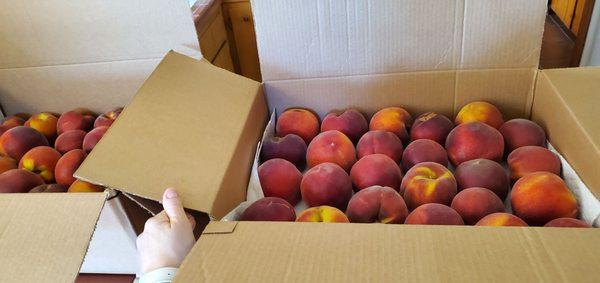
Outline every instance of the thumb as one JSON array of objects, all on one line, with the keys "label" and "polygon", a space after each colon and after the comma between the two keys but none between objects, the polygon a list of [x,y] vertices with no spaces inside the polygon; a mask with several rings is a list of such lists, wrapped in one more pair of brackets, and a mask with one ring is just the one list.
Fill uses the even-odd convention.
[{"label": "thumb", "polygon": [[178,194],[174,188],[169,188],[165,190],[163,197],[163,204],[164,210],[169,218],[170,222],[171,222],[171,226],[176,225],[183,223],[189,223],[188,219],[185,212]]}]

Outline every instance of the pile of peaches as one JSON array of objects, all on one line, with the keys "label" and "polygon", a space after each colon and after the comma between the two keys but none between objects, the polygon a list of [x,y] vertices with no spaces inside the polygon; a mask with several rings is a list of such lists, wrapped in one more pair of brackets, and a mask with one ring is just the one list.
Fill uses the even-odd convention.
[{"label": "pile of peaches", "polygon": [[0,126],[0,193],[53,192],[101,192],[105,188],[90,183],[74,179],[73,174],[121,112],[123,108],[118,108],[98,116],[90,110],[82,108],[78,108],[61,115],[49,112],[44,112],[33,115],[21,113],[5,118]]},{"label": "pile of peaches", "polygon": [[[284,111],[277,120],[275,137],[265,140],[261,150],[261,164],[258,169],[260,183],[265,197],[256,201],[244,210],[241,216],[242,221],[289,221],[451,225],[581,227],[592,227],[578,218],[578,201],[561,178],[561,162],[559,157],[547,148],[545,132],[537,123],[526,119],[514,119],[504,122],[502,112],[489,102],[477,101],[464,105],[453,121],[438,113],[424,113],[413,120],[411,113],[400,107],[389,107],[376,112],[369,121],[363,114],[354,109],[330,112],[322,121],[309,109],[294,108]],[[309,207],[296,216],[294,208],[301,200]]]}]

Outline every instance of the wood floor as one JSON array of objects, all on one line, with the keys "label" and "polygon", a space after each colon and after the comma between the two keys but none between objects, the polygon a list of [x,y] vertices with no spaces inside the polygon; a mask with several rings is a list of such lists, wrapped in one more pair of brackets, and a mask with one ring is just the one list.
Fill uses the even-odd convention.
[{"label": "wood floor", "polygon": [[547,16],[546,19],[541,52],[540,63],[540,68],[544,69],[569,67],[574,46],[574,42],[563,30],[552,16]]}]

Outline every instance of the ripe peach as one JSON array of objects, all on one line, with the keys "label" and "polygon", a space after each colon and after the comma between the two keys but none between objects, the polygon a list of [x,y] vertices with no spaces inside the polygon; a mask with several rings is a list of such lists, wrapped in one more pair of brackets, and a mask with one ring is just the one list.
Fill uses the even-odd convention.
[{"label": "ripe peach", "polygon": [[332,130],[321,133],[314,138],[312,142],[308,145],[306,158],[307,160],[308,167],[311,168],[321,163],[330,162],[340,165],[344,170],[349,171],[352,166],[356,161],[356,154],[354,146],[350,139],[340,132],[335,130]]},{"label": "ripe peach", "polygon": [[380,186],[389,187],[397,191],[399,190],[402,179],[402,172],[398,165],[392,159],[385,155],[381,154],[372,154],[364,157],[355,163],[350,172],[350,176],[356,192],[372,186]]},{"label": "ripe peach", "polygon": [[404,151],[402,158],[402,165],[404,170],[408,170],[418,163],[425,162],[434,162],[442,165],[447,167],[449,162],[446,151],[440,144],[432,140],[426,139],[420,139],[412,142],[408,145]]},{"label": "ripe peach", "polygon": [[377,222],[387,224],[402,224],[408,213],[407,207],[402,197],[393,189],[388,187],[374,186],[362,190],[355,194],[349,202],[346,214],[351,222],[358,223],[372,223]]},{"label": "ripe peach", "polygon": [[561,178],[554,174],[546,172],[536,172],[527,175],[519,179],[514,185],[511,194],[511,203],[514,213],[530,225],[543,225],[548,222],[557,218],[566,217],[576,218],[578,214],[578,204],[576,199]]},{"label": "ripe peach", "polygon": [[415,165],[407,172],[402,181],[400,192],[403,196],[410,211],[419,206],[428,203],[437,203],[449,205],[457,192],[457,186],[455,178],[447,168],[437,163],[431,162],[424,162]]},{"label": "ripe peach", "polygon": [[502,212],[494,213],[488,215],[484,217],[475,224],[477,226],[529,226],[523,220],[516,216],[511,214]]},{"label": "ripe peach", "polygon": [[26,170],[20,169],[12,169],[0,174],[0,193],[24,193],[39,185],[44,185],[44,180],[40,176],[32,172]]},{"label": "ripe peach", "polygon": [[457,115],[455,119],[455,124],[458,125],[473,122],[482,122],[496,129],[500,128],[504,122],[502,114],[498,108],[491,104],[487,102],[481,101],[476,101],[467,104],[461,108]]},{"label": "ripe peach", "polygon": [[502,160],[504,153],[504,141],[502,135],[495,129],[481,122],[472,122],[459,125],[452,130],[448,136],[446,142],[446,150],[452,163],[456,166],[463,162],[475,159],[482,158],[498,161]]},{"label": "ripe peach", "polygon": [[561,163],[558,156],[546,148],[538,146],[524,146],[518,148],[509,154],[507,161],[511,177],[512,180],[516,180],[530,173],[543,171],[544,172],[549,172],[560,176],[561,168]]},{"label": "ripe peach", "polygon": [[246,208],[242,214],[240,220],[243,221],[295,221],[296,217],[294,209],[289,203],[284,200],[280,198],[274,197],[266,197],[256,201]]},{"label": "ripe peach", "polygon": [[546,135],[543,129],[539,125],[532,121],[525,119],[513,119],[504,123],[499,129],[500,132],[504,138],[507,151],[509,153],[520,147],[527,146],[539,146],[546,147]]},{"label": "ripe peach", "polygon": [[345,209],[352,195],[352,185],[351,180],[347,173],[339,165],[332,163],[322,163],[307,171],[302,179],[300,186],[302,198],[310,207],[325,205],[333,206],[341,210]]},{"label": "ripe peach", "polygon": [[0,155],[0,174],[12,169],[16,169],[17,167],[17,162],[13,159],[7,156],[4,156]]},{"label": "ripe peach", "polygon": [[573,218],[563,217],[564,218],[559,218],[552,220],[544,225],[544,227],[564,227],[583,228],[592,228],[592,226],[581,220]]},{"label": "ripe peach", "polygon": [[483,188],[473,187],[461,191],[452,199],[451,207],[460,214],[465,223],[469,225],[474,225],[481,219],[487,215],[498,212],[504,212],[504,206],[502,200],[490,190]]},{"label": "ripe peach", "polygon": [[297,168],[301,169],[305,166],[307,146],[303,139],[297,135],[293,134],[289,134],[283,137],[273,137],[264,141],[261,150],[261,159],[263,162],[274,158],[281,158],[289,161],[294,164]]},{"label": "ripe peach", "polygon": [[302,179],[302,174],[293,164],[286,160],[278,158],[274,159],[270,159],[258,167],[258,173],[260,182],[263,192],[266,197],[279,197],[294,205],[300,200],[300,183]]},{"label": "ripe peach", "polygon": [[411,141],[422,139],[429,139],[434,141],[438,143],[443,146],[445,145],[446,138],[450,131],[453,129],[454,125],[450,119],[443,115],[431,112],[427,112],[419,116],[414,122],[411,128],[410,133]]},{"label": "ripe peach", "polygon": [[319,132],[319,120],[315,114],[308,109],[296,108],[291,108],[286,110],[277,118],[276,131],[277,136],[282,137],[291,134],[295,134],[299,136],[304,140],[306,144],[309,144],[312,140]]},{"label": "ripe peach", "polygon": [[347,223],[350,221],[345,214],[340,210],[334,207],[328,206],[320,206],[316,207],[312,207],[302,211],[296,220],[296,222],[334,222]]},{"label": "ripe peach", "polygon": [[91,129],[93,125],[95,118],[93,113],[81,110],[74,110],[63,113],[58,119],[57,124],[57,132],[59,135],[66,131],[75,130],[80,130],[87,131]]},{"label": "ripe peach", "polygon": [[27,152],[21,159],[19,163],[19,169],[24,169],[30,171],[39,175],[47,183],[52,183],[55,179],[54,175],[54,171],[57,163],[61,156],[59,152],[52,148],[47,146],[40,146],[32,149]]},{"label": "ripe peach", "polygon": [[475,159],[461,163],[456,169],[454,175],[457,181],[458,189],[459,191],[472,187],[480,187],[488,189],[495,193],[500,199],[504,200],[510,188],[510,183],[509,176],[501,165],[496,162],[486,159]]},{"label": "ripe peach", "polygon": [[453,209],[445,205],[437,203],[428,203],[420,206],[415,209],[408,215],[404,223],[406,224],[436,225],[464,225],[464,222],[460,215]]},{"label": "ripe peach", "polygon": [[69,187],[67,191],[67,192],[72,193],[78,193],[97,192],[103,192],[104,188],[101,186],[92,184],[84,181],[79,180],[75,180]]},{"label": "ripe peach", "polygon": [[363,135],[358,142],[358,143],[356,148],[359,160],[365,156],[373,154],[383,154],[389,157],[397,163],[401,161],[404,148],[401,140],[394,134],[390,132],[379,130],[370,131]]},{"label": "ripe peach", "polygon": [[397,135],[403,142],[407,142],[409,138],[408,130],[412,123],[412,118],[409,112],[404,109],[400,107],[388,107],[390,108],[385,108],[379,111],[374,114],[370,121],[369,128],[371,130],[382,130],[391,132]]},{"label": "ripe peach", "polygon": [[88,132],[84,138],[82,146],[84,151],[89,152],[87,153],[91,152],[96,145],[101,139],[108,129],[109,128],[105,126],[101,126],[96,128],[95,128],[89,132]]},{"label": "ripe peach", "polygon": [[25,123],[27,121],[22,118],[17,116],[12,115],[14,116],[7,117],[2,121],[1,125],[10,127],[11,128],[19,126],[23,126]]},{"label": "ripe peach", "polygon": [[332,130],[337,130],[343,133],[348,137],[355,143],[360,139],[362,135],[368,131],[369,126],[367,121],[363,114],[358,111],[354,109],[349,109],[344,111],[333,111],[326,115],[322,122],[321,127],[321,132]]},{"label": "ripe peach", "polygon": [[95,128],[99,127],[104,126],[110,127],[120,114],[122,112],[123,108],[119,107],[120,108],[116,108],[97,117],[94,123],[93,127]]},{"label": "ripe peach", "polygon": [[86,132],[79,130],[71,130],[63,133],[56,138],[55,143],[55,147],[59,152],[63,154],[69,151],[76,149],[83,149],[83,141],[86,135]]},{"label": "ripe peach", "polygon": [[45,185],[40,185],[35,187],[28,192],[31,193],[48,193],[63,192],[67,192],[68,188],[67,186],[56,184],[43,184]]},{"label": "ripe peach", "polygon": [[57,124],[58,118],[52,114],[45,112],[43,112],[38,114],[34,115],[26,121],[24,125],[32,128],[38,131],[44,135],[50,142],[55,139],[57,135]]},{"label": "ripe peach", "polygon": [[85,159],[86,154],[83,150],[79,149],[75,149],[68,152],[61,157],[56,164],[55,169],[55,179],[57,183],[62,185],[69,186],[76,180],[73,176],[74,173]]},{"label": "ripe peach", "polygon": [[10,129],[0,136],[0,154],[6,155],[16,160],[20,160],[25,153],[31,149],[38,146],[48,146],[48,141],[41,133],[36,130],[29,127],[21,126],[17,126],[17,127]]}]

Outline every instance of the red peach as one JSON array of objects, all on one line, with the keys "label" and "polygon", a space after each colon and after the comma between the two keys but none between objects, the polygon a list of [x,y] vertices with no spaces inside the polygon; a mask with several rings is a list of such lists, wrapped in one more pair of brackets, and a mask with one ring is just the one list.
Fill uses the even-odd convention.
[{"label": "red peach", "polygon": [[94,123],[93,127],[95,128],[103,126],[110,127],[115,120],[117,119],[121,112],[122,112],[123,108],[119,107],[120,108],[116,108],[97,117]]},{"label": "red peach", "polygon": [[419,116],[414,122],[411,128],[410,133],[411,141],[422,139],[429,139],[434,141],[438,143],[443,146],[445,145],[446,138],[450,131],[453,129],[454,125],[450,119],[443,115],[431,112],[427,112]]},{"label": "red peach", "polygon": [[59,152],[63,154],[74,149],[83,149],[83,141],[86,135],[86,132],[79,130],[71,130],[65,132],[58,136],[55,142],[55,147]]},{"label": "red peach", "polygon": [[294,205],[300,200],[300,183],[302,179],[302,174],[293,164],[286,160],[278,158],[274,159],[270,159],[258,167],[258,173],[260,182],[263,192],[266,197],[279,197]]},{"label": "red peach", "polygon": [[401,160],[404,148],[401,140],[394,134],[390,132],[379,130],[369,131],[360,138],[356,148],[359,159],[372,154],[383,154],[391,158],[394,162],[399,163]]},{"label": "red peach", "polygon": [[302,198],[309,206],[317,206],[326,205],[333,206],[339,209],[345,209],[352,195],[352,185],[349,175],[339,165],[332,163],[322,163],[307,171],[302,179],[300,186]]},{"label": "red peach", "polygon": [[369,128],[371,130],[382,130],[391,132],[397,135],[403,142],[407,142],[409,138],[408,130],[412,123],[412,118],[409,112],[404,109],[400,107],[388,107],[390,108],[385,108],[379,111],[374,114],[370,121]]},{"label": "red peach", "polygon": [[354,146],[350,139],[342,133],[338,131],[333,130],[321,133],[314,138],[312,142],[308,145],[306,158],[309,169],[321,163],[330,162],[335,163],[341,166],[344,170],[349,171],[352,166],[356,161],[356,154]]},{"label": "red peach", "polygon": [[277,136],[282,137],[291,134],[295,134],[299,136],[304,140],[306,144],[309,144],[312,140],[319,132],[319,120],[315,114],[308,109],[296,108],[286,109],[278,118],[276,126],[276,132]]},{"label": "red peach", "polygon": [[72,193],[79,193],[98,192],[103,192],[104,188],[101,186],[92,184],[84,181],[79,180],[75,180],[69,187],[67,191],[67,192]]},{"label": "red peach", "polygon": [[516,180],[528,174],[535,172],[549,172],[560,176],[561,166],[560,158],[555,154],[546,148],[537,146],[524,146],[518,148],[509,154],[507,161],[511,177],[512,180]]},{"label": "red peach", "polygon": [[453,209],[445,205],[437,203],[428,203],[422,205],[418,207],[408,215],[405,221],[405,224],[435,225],[464,225],[464,222],[459,214]]},{"label": "red peach", "polygon": [[24,193],[39,185],[44,185],[44,180],[38,175],[29,171],[21,169],[12,169],[0,174],[0,193]]},{"label": "red peach", "polygon": [[461,163],[456,169],[454,175],[457,181],[458,189],[459,191],[472,187],[480,187],[488,189],[495,193],[500,199],[504,200],[510,188],[510,183],[509,176],[501,165],[496,162],[486,159],[475,159]]},{"label": "red peach", "polygon": [[543,129],[539,125],[532,121],[525,119],[513,119],[504,123],[499,129],[500,132],[504,138],[507,151],[509,153],[520,147],[527,146],[539,146],[546,147],[546,135]]},{"label": "red peach", "polygon": [[101,139],[108,129],[108,127],[104,126],[100,126],[102,127],[95,128],[89,132],[88,132],[84,138],[82,146],[84,151],[89,152],[87,153],[91,152],[96,145]]},{"label": "red peach", "polygon": [[494,213],[488,215],[484,217],[475,224],[477,226],[524,226],[522,227],[529,226],[523,220],[516,216],[511,214],[502,212]]},{"label": "red peach", "polygon": [[372,223],[377,222],[387,224],[399,224],[403,223],[408,213],[407,207],[402,197],[393,189],[388,187],[374,186],[362,190],[355,194],[349,202],[346,214],[351,222],[358,223]]},{"label": "red peach", "polygon": [[68,188],[67,186],[56,184],[43,184],[45,185],[40,185],[35,187],[28,192],[30,193],[48,193],[67,192]]},{"label": "red peach", "polygon": [[55,139],[57,135],[57,128],[56,130],[58,118],[52,114],[45,112],[43,112],[38,114],[34,115],[26,121],[24,125],[32,128],[38,131],[44,135],[50,142]]},{"label": "red peach", "polygon": [[369,126],[367,121],[363,114],[358,111],[354,109],[349,109],[342,112],[340,111],[333,111],[326,115],[322,122],[321,127],[321,132],[332,130],[337,130],[343,133],[348,137],[355,143],[360,139],[362,135],[368,131]]},{"label": "red peach", "polygon": [[266,197],[256,201],[246,208],[242,214],[240,218],[241,221],[295,221],[296,217],[294,209],[289,203],[284,200],[280,198],[274,197]]},{"label": "red peach", "polygon": [[434,162],[447,167],[449,162],[446,151],[440,144],[432,140],[426,139],[420,139],[412,142],[408,145],[404,151],[402,158],[402,165],[404,170],[408,170],[418,163],[425,162]]},{"label": "red peach", "polygon": [[402,172],[398,165],[392,159],[385,155],[381,154],[372,154],[364,157],[355,163],[350,172],[350,176],[354,185],[355,192],[373,186],[380,186],[389,187],[397,191],[399,190],[402,179]]},{"label": "red peach", "polygon": [[85,159],[86,154],[83,150],[79,149],[75,149],[68,152],[61,157],[56,164],[55,169],[55,178],[57,183],[62,185],[69,186],[76,180],[73,176],[74,173]]},{"label": "red peach", "polygon": [[402,181],[400,192],[403,196],[409,209],[412,210],[421,205],[428,203],[437,203],[449,205],[457,192],[457,186],[455,178],[447,168],[437,163],[431,162],[424,162],[415,165],[407,172]]},{"label": "red peach", "polygon": [[91,129],[93,125],[95,118],[92,113],[84,111],[77,110],[73,110],[64,113],[58,118],[57,125],[57,132],[59,135],[66,131],[75,130],[80,130],[87,131]]},{"label": "red peach", "polygon": [[0,138],[0,154],[6,155],[16,160],[20,160],[25,153],[31,149],[38,146],[48,146],[48,141],[41,133],[29,127],[19,126],[6,131]]},{"label": "red peach", "polygon": [[0,155],[0,174],[12,169],[16,169],[17,167],[17,162],[13,159],[7,156],[4,156]]},{"label": "red peach", "polygon": [[581,220],[573,218],[563,217],[564,218],[559,218],[552,220],[544,225],[544,227],[563,227],[582,228],[592,228],[592,226]]},{"label": "red peach", "polygon": [[11,117],[7,117],[2,121],[1,125],[10,127],[11,128],[12,128],[19,126],[23,126],[25,123],[27,121],[22,118],[17,116],[9,116]]},{"label": "red peach", "polygon": [[476,101],[467,104],[461,108],[457,115],[455,119],[455,124],[458,125],[473,122],[482,122],[496,129],[500,128],[504,122],[502,114],[499,109],[495,106],[487,102],[481,101]]},{"label": "red peach", "polygon": [[501,134],[495,129],[481,122],[473,122],[459,125],[452,130],[448,136],[446,142],[446,150],[452,163],[456,166],[463,162],[475,159],[482,158],[489,159],[495,161],[501,161],[504,154],[504,140]]},{"label": "red peach", "polygon": [[504,212],[504,206],[502,200],[490,190],[483,188],[473,187],[461,191],[452,199],[451,207],[460,214],[465,223],[469,225],[474,225],[482,218],[490,214],[498,212]]},{"label": "red peach", "polygon": [[316,207],[312,207],[302,211],[296,220],[296,222],[331,222],[348,223],[349,221],[346,215],[340,210],[334,207],[328,206],[320,206]]},{"label": "red peach", "polygon": [[24,169],[30,171],[39,175],[47,183],[52,183],[55,179],[54,175],[54,171],[57,163],[61,156],[59,152],[52,148],[47,146],[40,146],[32,149],[27,152],[21,159],[19,163],[19,169]]},{"label": "red peach", "polygon": [[293,134],[288,134],[282,138],[280,137],[273,137],[265,140],[261,149],[261,159],[263,162],[274,158],[281,158],[289,161],[295,165],[296,167],[300,169],[304,167],[306,162],[306,156],[307,146],[303,139],[297,135]]}]

